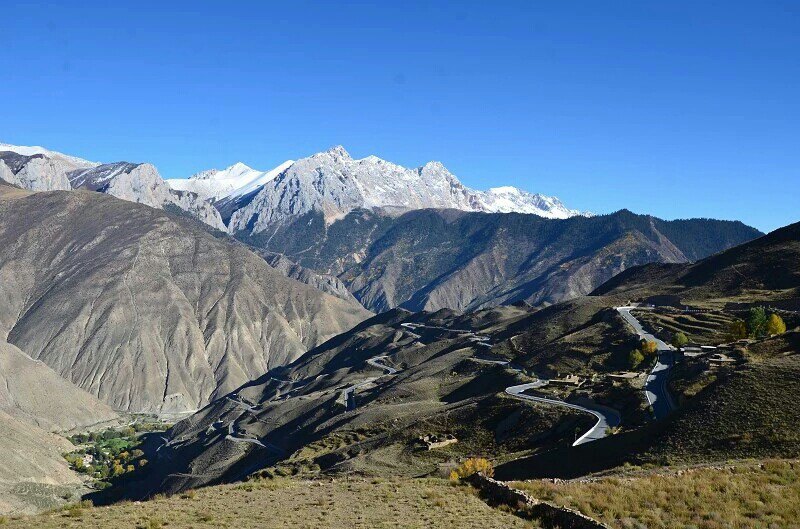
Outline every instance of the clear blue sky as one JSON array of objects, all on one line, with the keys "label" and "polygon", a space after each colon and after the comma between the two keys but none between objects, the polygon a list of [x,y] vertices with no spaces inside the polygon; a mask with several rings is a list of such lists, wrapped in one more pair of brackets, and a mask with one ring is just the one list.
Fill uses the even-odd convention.
[{"label": "clear blue sky", "polygon": [[356,157],[374,154],[409,167],[439,159],[468,185],[479,188],[508,184],[560,197],[569,206],[601,213],[626,208],[667,218],[704,216],[742,220],[765,231],[800,219],[800,1],[582,2],[359,2],[113,2],[42,3],[3,1],[0,35],[0,142],[40,145],[100,161],[150,161],[168,178],[242,161],[262,170],[342,143]]}]

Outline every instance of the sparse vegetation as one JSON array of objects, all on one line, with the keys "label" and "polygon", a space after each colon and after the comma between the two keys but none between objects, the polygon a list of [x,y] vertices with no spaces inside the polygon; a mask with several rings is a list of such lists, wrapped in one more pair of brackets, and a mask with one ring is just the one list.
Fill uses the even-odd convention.
[{"label": "sparse vegetation", "polygon": [[278,479],[202,488],[197,490],[194,499],[181,496],[161,497],[145,502],[124,502],[105,508],[83,508],[80,518],[69,517],[63,510],[35,516],[9,519],[7,525],[11,529],[35,527],[41,529],[112,529],[121,528],[214,529],[224,527],[240,529],[264,529],[290,527],[301,527],[307,529],[369,529],[385,527],[419,529],[433,527],[445,529],[463,529],[465,525],[487,529],[522,529],[530,526],[527,522],[513,515],[488,506],[468,487],[452,486],[442,479],[344,479],[317,481]]},{"label": "sparse vegetation", "polygon": [[746,323],[742,320],[735,320],[730,323],[728,330],[728,336],[731,341],[734,341],[746,338],[748,334],[747,329]]},{"label": "sparse vegetation", "polygon": [[588,482],[564,482],[554,483],[547,481],[519,483],[514,485],[538,498],[569,506],[620,529],[643,528],[683,529],[687,528],[708,529],[772,529],[795,528],[800,518],[800,462],[785,460],[767,460],[763,464],[749,463],[719,468],[703,468],[628,476],[611,477]]}]

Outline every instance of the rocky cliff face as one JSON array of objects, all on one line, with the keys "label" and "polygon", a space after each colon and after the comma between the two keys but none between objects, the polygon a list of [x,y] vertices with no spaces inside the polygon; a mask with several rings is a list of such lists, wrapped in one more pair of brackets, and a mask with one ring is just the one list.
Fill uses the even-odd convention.
[{"label": "rocky cliff face", "polygon": [[143,204],[159,209],[173,205],[214,228],[225,231],[226,229],[217,210],[209,203],[199,198],[195,193],[173,191],[162,178],[154,166],[150,164],[136,164],[124,162],[118,162],[70,172],[67,176],[73,189],[83,189],[102,192],[124,200]]},{"label": "rocky cliff face", "polygon": [[67,190],[71,189],[69,181],[66,175],[64,164],[39,154],[27,156],[8,151],[0,152],[0,179],[23,188],[35,191],[62,190]]},{"label": "rocky cliff face", "polygon": [[0,299],[0,334],[33,358],[41,360],[62,376],[116,408],[133,411],[178,412],[197,409],[213,398],[301,355],[310,348],[347,329],[370,315],[361,307],[285,277],[240,244],[217,239],[201,229],[159,211],[97,193],[75,192],[30,193],[0,186]]}]

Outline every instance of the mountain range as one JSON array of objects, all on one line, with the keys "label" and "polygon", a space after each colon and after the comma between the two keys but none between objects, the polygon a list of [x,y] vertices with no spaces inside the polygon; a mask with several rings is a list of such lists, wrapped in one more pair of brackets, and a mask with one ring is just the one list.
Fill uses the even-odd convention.
[{"label": "mountain range", "polygon": [[353,296],[366,308],[374,312],[400,306],[413,310],[442,308],[471,309],[522,300],[532,304],[548,304],[588,293],[613,275],[629,267],[650,262],[689,262],[758,236],[758,232],[741,224],[700,219],[669,222],[623,212],[596,217],[565,207],[558,199],[503,186],[480,192],[466,187],[438,161],[411,170],[373,156],[355,160],[341,146],[295,161],[289,160],[269,171],[257,171],[240,162],[223,170],[206,170],[185,179],[163,180],[151,164],[118,163],[99,164],[40,148],[4,145],[0,154],[0,178],[28,189],[84,189],[102,192],[126,200],[186,214],[219,231],[226,232],[266,255],[282,254],[280,271],[296,273],[294,278],[335,287],[344,297]]}]

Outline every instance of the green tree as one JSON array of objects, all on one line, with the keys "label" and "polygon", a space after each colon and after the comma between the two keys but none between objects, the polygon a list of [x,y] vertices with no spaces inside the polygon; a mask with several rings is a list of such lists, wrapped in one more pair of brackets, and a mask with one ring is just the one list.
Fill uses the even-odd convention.
[{"label": "green tree", "polygon": [[731,341],[734,341],[746,338],[747,336],[747,326],[743,320],[734,320],[729,326],[728,330]]},{"label": "green tree", "polygon": [[638,367],[644,360],[644,356],[640,350],[636,349],[631,351],[629,355],[629,363],[632,368]]},{"label": "green tree", "polygon": [[766,333],[770,335],[774,335],[783,334],[786,330],[786,324],[778,314],[772,313],[769,317],[767,322],[766,329]]},{"label": "green tree", "polygon": [[688,344],[688,337],[682,332],[678,332],[673,335],[672,340],[672,345],[677,348],[681,348]]},{"label": "green tree", "polygon": [[759,338],[766,336],[767,331],[767,317],[765,309],[762,307],[755,307],[750,309],[748,319],[748,328],[750,337]]}]

